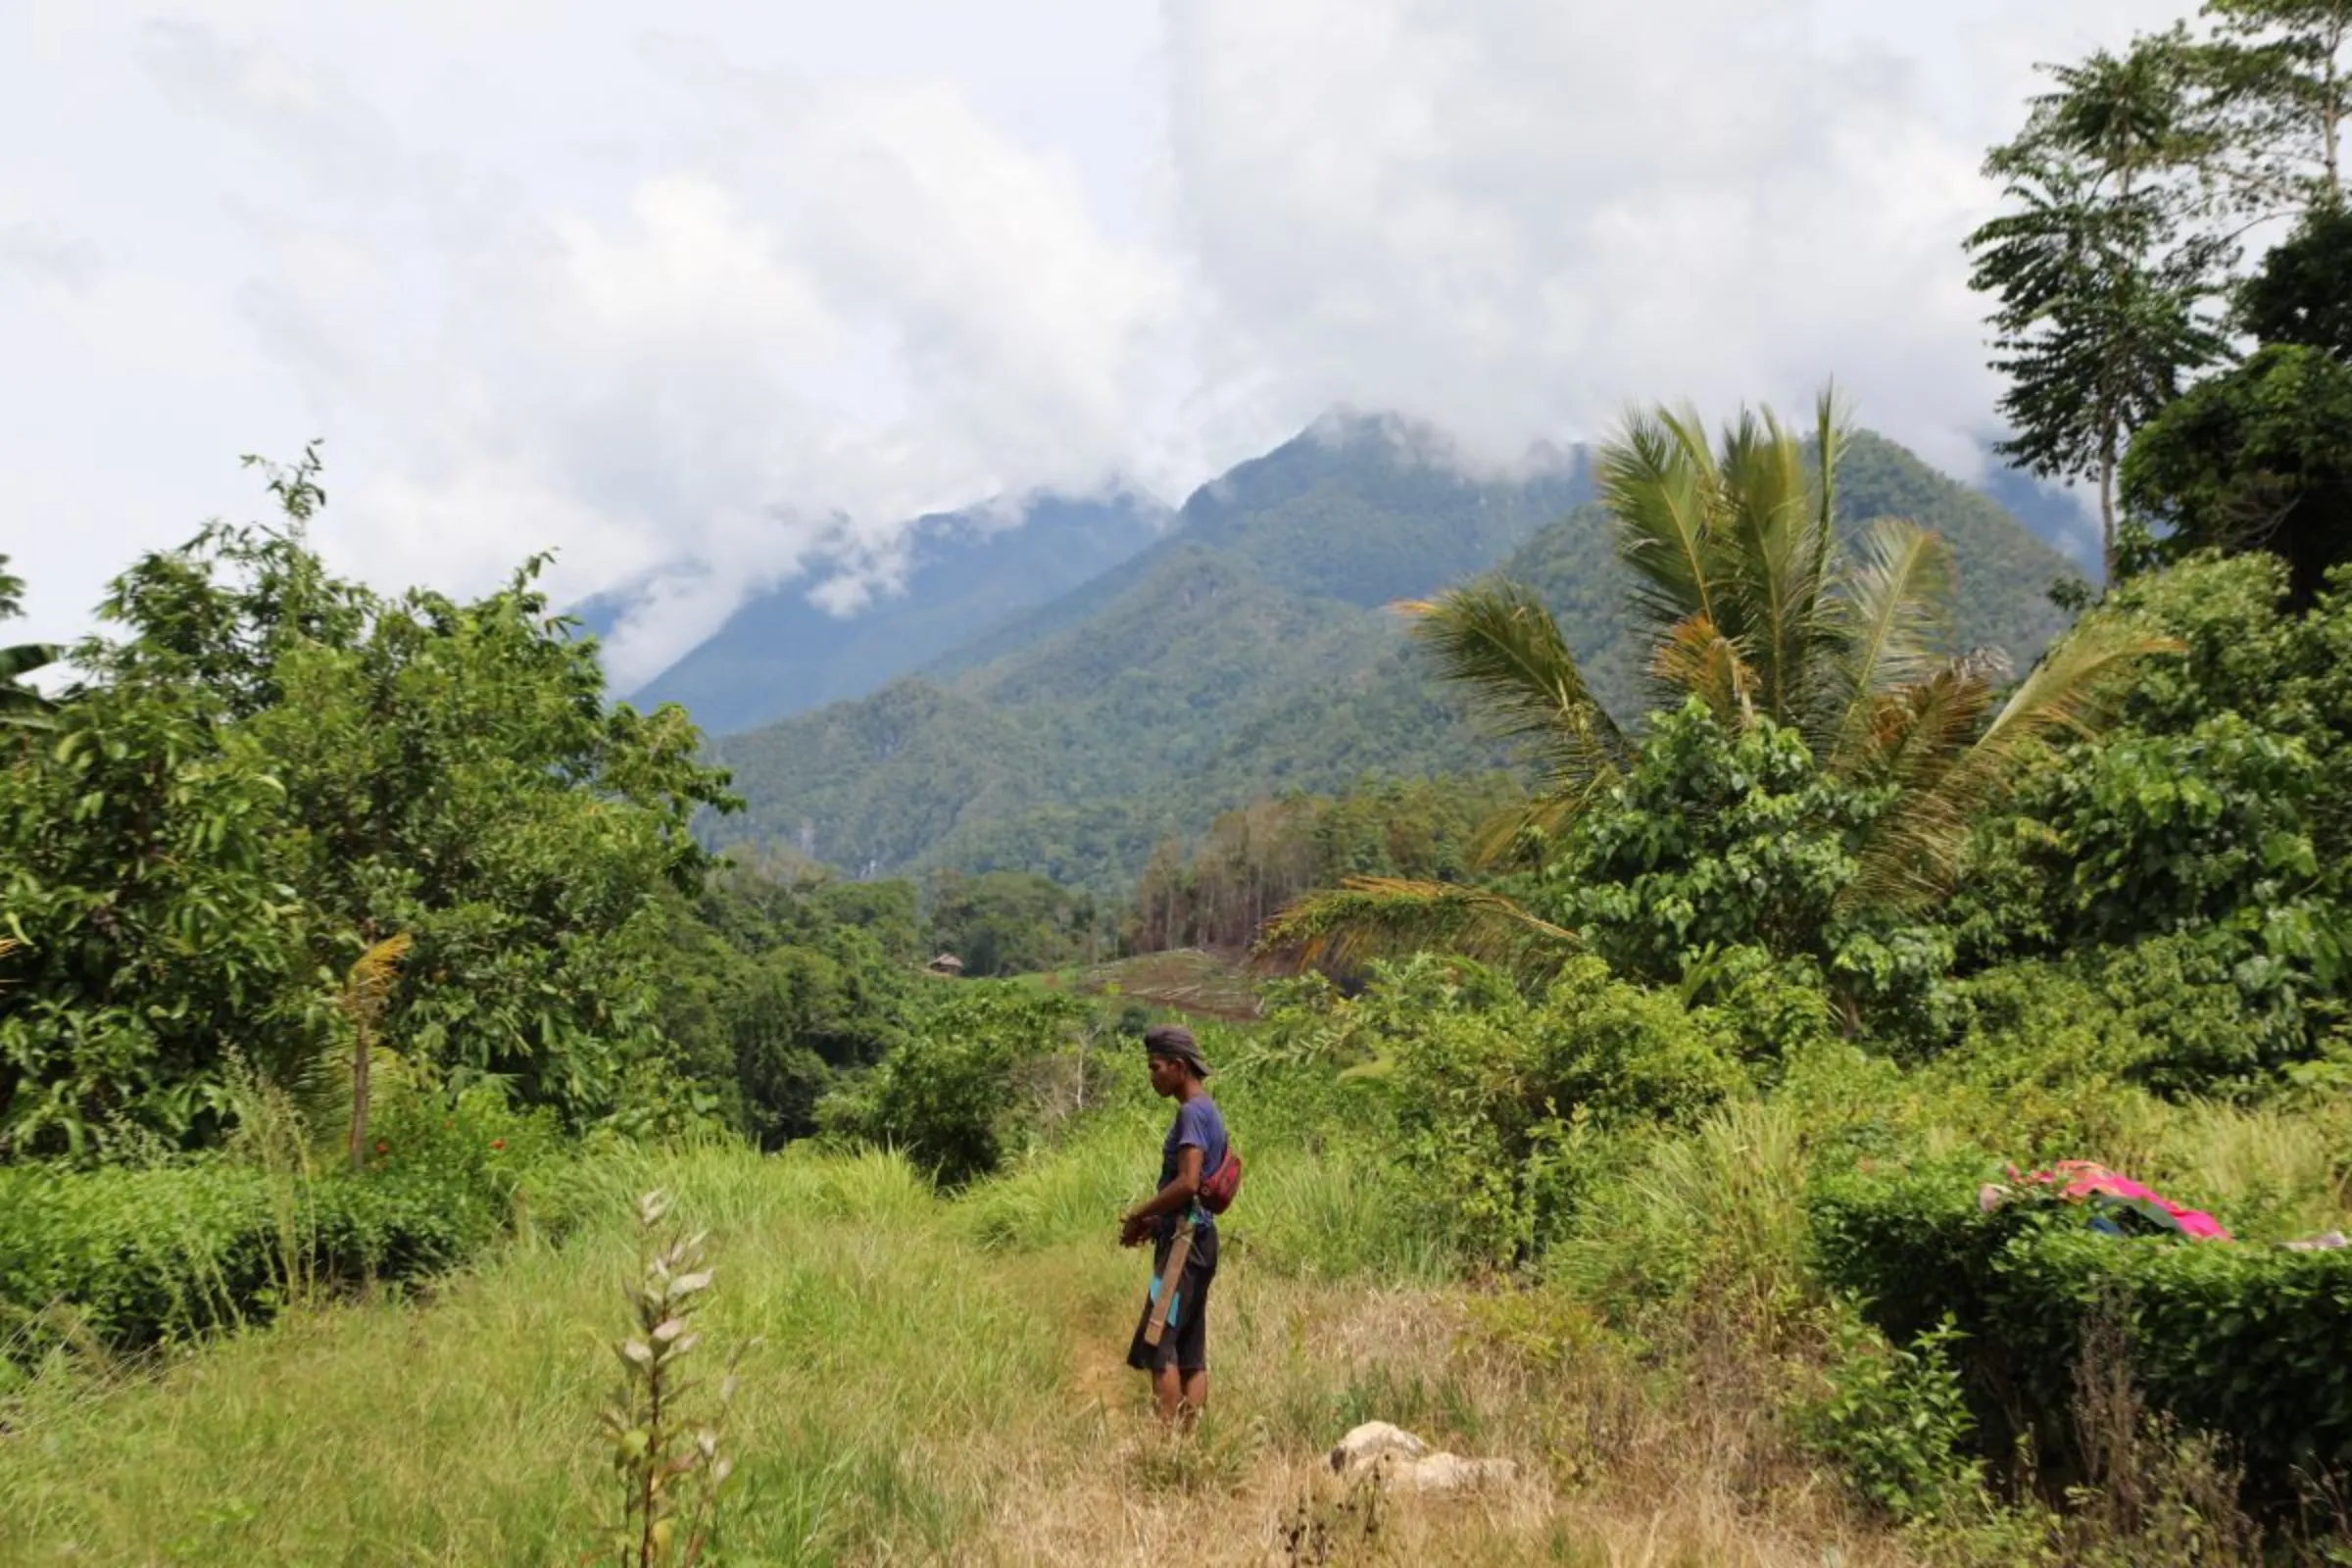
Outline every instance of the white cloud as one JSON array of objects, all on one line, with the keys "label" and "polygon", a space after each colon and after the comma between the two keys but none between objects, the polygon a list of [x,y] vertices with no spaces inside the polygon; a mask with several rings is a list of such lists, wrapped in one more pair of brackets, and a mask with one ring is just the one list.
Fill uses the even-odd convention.
[{"label": "white cloud", "polygon": [[812,568],[844,608],[904,566],[897,526],[920,513],[1039,486],[1086,490],[1122,475],[1172,496],[1337,403],[1420,416],[1487,459],[1599,427],[1635,398],[1802,401],[1834,371],[1877,425],[1964,466],[1992,411],[1957,240],[1986,208],[1980,149],[2013,123],[2033,65],[2166,20],[2170,0],[1957,0],[1931,13],[1849,0],[1665,0],[1645,8],[1548,0],[1039,0],[994,7],[902,0],[858,9],[675,0],[653,35],[620,0],[354,8],[220,0],[194,20],[150,21],[126,0],[33,0],[23,47],[0,59],[0,329],[19,374],[0,394],[0,544],[33,581],[36,636],[75,630],[104,571],[254,496],[234,455],[328,438],[327,549],[373,579],[478,590],[534,549],[561,546],[560,592],[638,583],[643,599],[616,646],[621,681],[654,671],[756,589]]},{"label": "white cloud", "polygon": [[[1689,396],[1715,412],[1755,398],[1799,405],[1832,373],[1859,397],[1866,418],[1965,468],[1997,392],[1977,352],[1981,304],[1967,291],[1958,241],[1986,211],[1981,149],[2016,113],[2013,95],[1990,122],[1950,114],[1952,76],[1982,78],[1966,60],[1923,57],[1830,5],[1664,0],[1641,8],[1505,0],[1465,7],[1435,0],[1185,0],[1166,9],[1176,93],[1172,139],[1184,233],[1219,313],[1214,367],[1272,368],[1274,397],[1296,417],[1340,398],[1437,419],[1496,458],[1545,434],[1594,434],[1630,401]],[[2021,92],[2043,41],[2009,15],[2000,74]]]}]

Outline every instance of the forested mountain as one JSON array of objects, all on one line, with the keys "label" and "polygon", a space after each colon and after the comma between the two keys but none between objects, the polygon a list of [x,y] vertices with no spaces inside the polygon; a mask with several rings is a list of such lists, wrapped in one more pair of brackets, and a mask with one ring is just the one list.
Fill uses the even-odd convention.
[{"label": "forested mountain", "polygon": [[[1154,500],[1124,492],[1099,499],[1037,497],[1009,520],[979,510],[926,516],[910,527],[909,564],[901,581],[854,615],[838,615],[810,601],[805,577],[757,596],[735,612],[716,633],[629,696],[641,710],[671,700],[685,705],[706,732],[720,734],[752,728],[838,701],[863,696],[1099,576],[1150,545],[1169,520],[1166,508]],[[608,633],[622,608],[608,596],[582,609],[590,630]]]},{"label": "forested mountain", "polygon": [[[1365,777],[1418,777],[1486,769],[1504,759],[1424,668],[1387,604],[1499,567],[1542,589],[1605,702],[1630,719],[1641,711],[1641,652],[1623,613],[1625,578],[1611,553],[1583,454],[1566,454],[1523,478],[1471,480],[1447,467],[1423,434],[1392,422],[1357,420],[1313,431],[1201,488],[1165,537],[1105,574],[873,695],[716,743],[750,809],[712,828],[723,841],[778,841],[860,875],[938,866],[1026,869],[1105,892],[1130,884],[1162,837],[1200,831],[1221,810],[1287,790],[1339,791]],[[2042,592],[2069,564],[1988,498],[1938,474],[1890,442],[1863,435],[1845,459],[1841,512],[1850,526],[1886,514],[1910,515],[1950,538],[1962,575],[1960,645],[2002,647],[2022,668],[2064,622]]]},{"label": "forested mountain", "polygon": [[1113,570],[938,661],[925,673],[942,678],[999,663],[1088,622],[1195,551],[1212,551],[1238,573],[1272,591],[1372,609],[1480,571],[1591,495],[1591,480],[1582,451],[1537,454],[1524,479],[1478,482],[1446,466],[1444,442],[1431,431],[1397,419],[1333,416],[1262,457],[1245,462],[1193,493],[1161,541]]}]

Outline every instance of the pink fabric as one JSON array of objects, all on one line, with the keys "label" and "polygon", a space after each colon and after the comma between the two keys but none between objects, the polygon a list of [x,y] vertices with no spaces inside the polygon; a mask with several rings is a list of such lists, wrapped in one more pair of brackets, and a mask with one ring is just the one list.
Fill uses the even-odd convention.
[{"label": "pink fabric", "polygon": [[2052,1172],[2035,1172],[2019,1180],[2052,1184],[2064,1179],[2061,1196],[2078,1201],[2096,1193],[2150,1202],[2172,1217],[2186,1235],[2198,1240],[2231,1240],[2230,1233],[2208,1213],[2180,1205],[2138,1183],[2094,1162],[2074,1160],[2057,1162]]}]

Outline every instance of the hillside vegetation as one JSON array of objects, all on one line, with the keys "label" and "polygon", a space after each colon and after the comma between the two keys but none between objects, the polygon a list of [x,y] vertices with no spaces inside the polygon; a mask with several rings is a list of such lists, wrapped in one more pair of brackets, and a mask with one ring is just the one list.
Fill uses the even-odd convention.
[{"label": "hillside vegetation", "polygon": [[[1582,463],[1491,488],[1437,473],[1394,427],[1279,455],[1195,502],[1193,523],[953,671],[753,739],[768,781],[820,763],[830,802],[796,795],[714,857],[692,829],[740,806],[684,710],[609,704],[593,650],[537,591],[538,557],[478,600],[338,579],[307,541],[324,495],[316,457],[262,470],[276,515],[132,561],[53,690],[24,684],[55,651],[0,646],[0,1562],[422,1563],[1501,1563],[2278,1568],[2352,1561],[2352,525],[2335,398],[2352,383],[2352,238],[2334,137],[2352,114],[2352,32],[2328,6],[2242,0],[2060,72],[1995,161],[2007,208],[1975,241],[2021,458],[2097,483],[2106,579],[2063,627],[2007,521],[1839,420],[1636,410]],[[1121,1363],[1147,1274],[1116,1243],[1199,1195],[1155,1174],[1171,1107],[1146,1085],[1152,1026],[1190,1017],[1248,1178],[1222,1217],[1205,1407],[1165,1409]],[[1127,909],[1025,869],[849,880],[831,816],[897,788],[855,865],[995,847],[1097,874],[1164,822]],[[1372,1419],[1490,1466],[1335,1467],[1328,1446]],[[2253,179],[2279,208],[2269,251],[2203,245]],[[1363,788],[1267,795],[1265,765],[1325,779],[1344,743],[1380,759]],[[1398,553],[1433,508],[1453,519],[1443,562]],[[1444,580],[1391,614],[1407,568]]]},{"label": "hillside vegetation", "polygon": [[[1201,489],[1166,539],[1102,578],[942,661],[928,676],[719,745],[748,809],[708,827],[715,844],[775,841],[862,876],[943,867],[1030,869],[1102,894],[1131,886],[1158,841],[1203,830],[1216,812],[1284,791],[1334,792],[1369,777],[1428,777],[1501,765],[1508,758],[1409,650],[1389,606],[1494,568],[1542,590],[1607,704],[1629,720],[1640,715],[1643,652],[1623,612],[1628,583],[1611,555],[1583,456],[1526,481],[1474,483],[1433,464],[1408,429],[1364,423],[1307,435]],[[1849,532],[1880,516],[1909,516],[1948,537],[1959,566],[1959,642],[2003,650],[2022,670],[2066,621],[2043,592],[2071,568],[1992,501],[1932,471],[1893,444],[1863,435],[1847,458],[1839,516]]]},{"label": "hillside vegetation", "polygon": [[[752,728],[835,702],[861,697],[1101,575],[1149,546],[1167,519],[1163,506],[1121,494],[1103,501],[1034,498],[1008,519],[975,513],[924,517],[908,527],[903,546],[906,558],[853,613],[837,613],[810,599],[812,585],[804,578],[756,596],[735,611],[715,632],[627,696],[641,709],[679,702],[709,734],[725,734]],[[590,623],[605,630],[625,606],[612,602],[589,610]]]}]

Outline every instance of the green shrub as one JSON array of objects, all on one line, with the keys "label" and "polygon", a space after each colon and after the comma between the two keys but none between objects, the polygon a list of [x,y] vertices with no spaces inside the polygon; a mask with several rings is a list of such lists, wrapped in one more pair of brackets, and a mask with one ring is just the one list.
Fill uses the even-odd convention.
[{"label": "green shrub", "polygon": [[1955,1166],[1885,1178],[1851,1175],[1822,1184],[1809,1199],[1816,1257],[1828,1281],[1863,1298],[1874,1322],[1892,1339],[1909,1342],[1948,1317],[1969,1336],[1972,1396],[1995,1432],[2020,1419],[2061,1451],[2074,1442],[2069,1415],[2086,1332],[2103,1324],[2117,1329],[2131,1374],[2153,1408],[2229,1441],[2257,1488],[2283,1494],[2290,1469],[2352,1464],[2352,1370],[2341,1350],[2352,1339],[2352,1253],[2294,1251],[2240,1243],[2183,1244],[2158,1237],[2116,1237],[2086,1230],[2081,1208],[2059,1201],[2020,1201],[1984,1215],[1975,1203],[1973,1179]]},{"label": "green shrub", "polygon": [[1539,874],[1531,901],[1537,912],[1572,930],[1624,976],[1696,993],[1726,956],[1749,949],[1832,991],[1849,1015],[1873,1021],[1882,1035],[1928,1045],[1942,1028],[1941,983],[1953,960],[1949,935],[1847,898],[1861,867],[1860,852],[1897,792],[1827,774],[1802,734],[1764,716],[1733,730],[1694,696],[1674,710],[1654,712],[1629,771],[1576,818],[1557,855]]},{"label": "green shrub", "polygon": [[2043,1210],[2030,1205],[2006,1206],[1986,1215],[1977,1204],[1977,1189],[1989,1164],[1980,1157],[1956,1156],[1944,1160],[1910,1163],[1890,1175],[1857,1170],[1818,1180],[1806,1198],[1812,1250],[1819,1270],[1832,1287],[1863,1299],[1873,1319],[1893,1340],[1907,1344],[1933,1329],[1948,1314],[1966,1328],[1984,1322],[1998,1253],[2025,1229],[2046,1222]]},{"label": "green shrub", "polygon": [[76,1328],[102,1343],[124,1348],[194,1335],[252,1313],[263,1316],[283,1284],[277,1213],[268,1177],[218,1160],[176,1167],[81,1171],[44,1165],[0,1167],[0,1317],[11,1348],[29,1348],[33,1340],[22,1331],[33,1318],[60,1304],[70,1309]]},{"label": "green shrub", "polygon": [[2176,1245],[2153,1239],[2118,1240],[2078,1231],[2055,1231],[2011,1248],[2000,1260],[2005,1289],[1996,1300],[2000,1333],[2031,1337],[2053,1361],[2092,1313],[2113,1312],[2125,1330],[2132,1372],[2150,1404],[2192,1428],[2225,1436],[2256,1481],[2283,1485],[2289,1466],[2311,1473],[2352,1465],[2352,1366],[2344,1352],[2352,1341],[2352,1256],[2342,1251],[2303,1252],[2241,1245]]},{"label": "green shrub", "polygon": [[500,1236],[521,1208],[560,1228],[570,1221],[557,1135],[547,1114],[513,1111],[496,1089],[484,1088],[452,1100],[424,1093],[391,1097],[377,1119],[367,1172],[271,1172],[213,1154],[164,1166],[76,1169],[47,1163],[0,1167],[0,1343],[12,1354],[34,1354],[53,1335],[32,1330],[37,1323],[128,1350],[272,1316],[294,1297],[313,1289],[421,1277],[460,1264]]},{"label": "green shrub", "polygon": [[1981,1490],[1984,1465],[1966,1455],[1975,1425],[1950,1349],[1962,1336],[1948,1317],[1907,1347],[1894,1344],[1850,1311],[1838,1316],[1823,1393],[1798,1407],[1797,1426],[1805,1445],[1835,1465],[1847,1484],[1867,1502],[1898,1520],[1912,1521],[1944,1516]]},{"label": "green shrub", "polygon": [[1595,1179],[1619,1162],[1620,1137],[1642,1126],[1692,1124],[1724,1100],[1748,1092],[1737,1035],[1712,1008],[1688,1009],[1676,997],[1616,980],[1599,958],[1573,958],[1539,1000],[1531,1002],[1467,962],[1425,957],[1382,970],[1370,992],[1350,1007],[1352,1047],[1374,1058],[1357,1072],[1388,1082],[1400,1150],[1440,1231],[1469,1256],[1500,1264],[1523,1261],[1543,1250]]},{"label": "green shrub", "polygon": [[849,1142],[900,1150],[944,1185],[958,1186],[997,1170],[1007,1152],[1060,1117],[1084,1108],[1090,1089],[1100,1090],[1109,1067],[1092,1004],[1077,998],[1014,983],[965,982],[947,989],[924,1008],[909,1038],[862,1077],[828,1097],[818,1109],[824,1131]]}]

